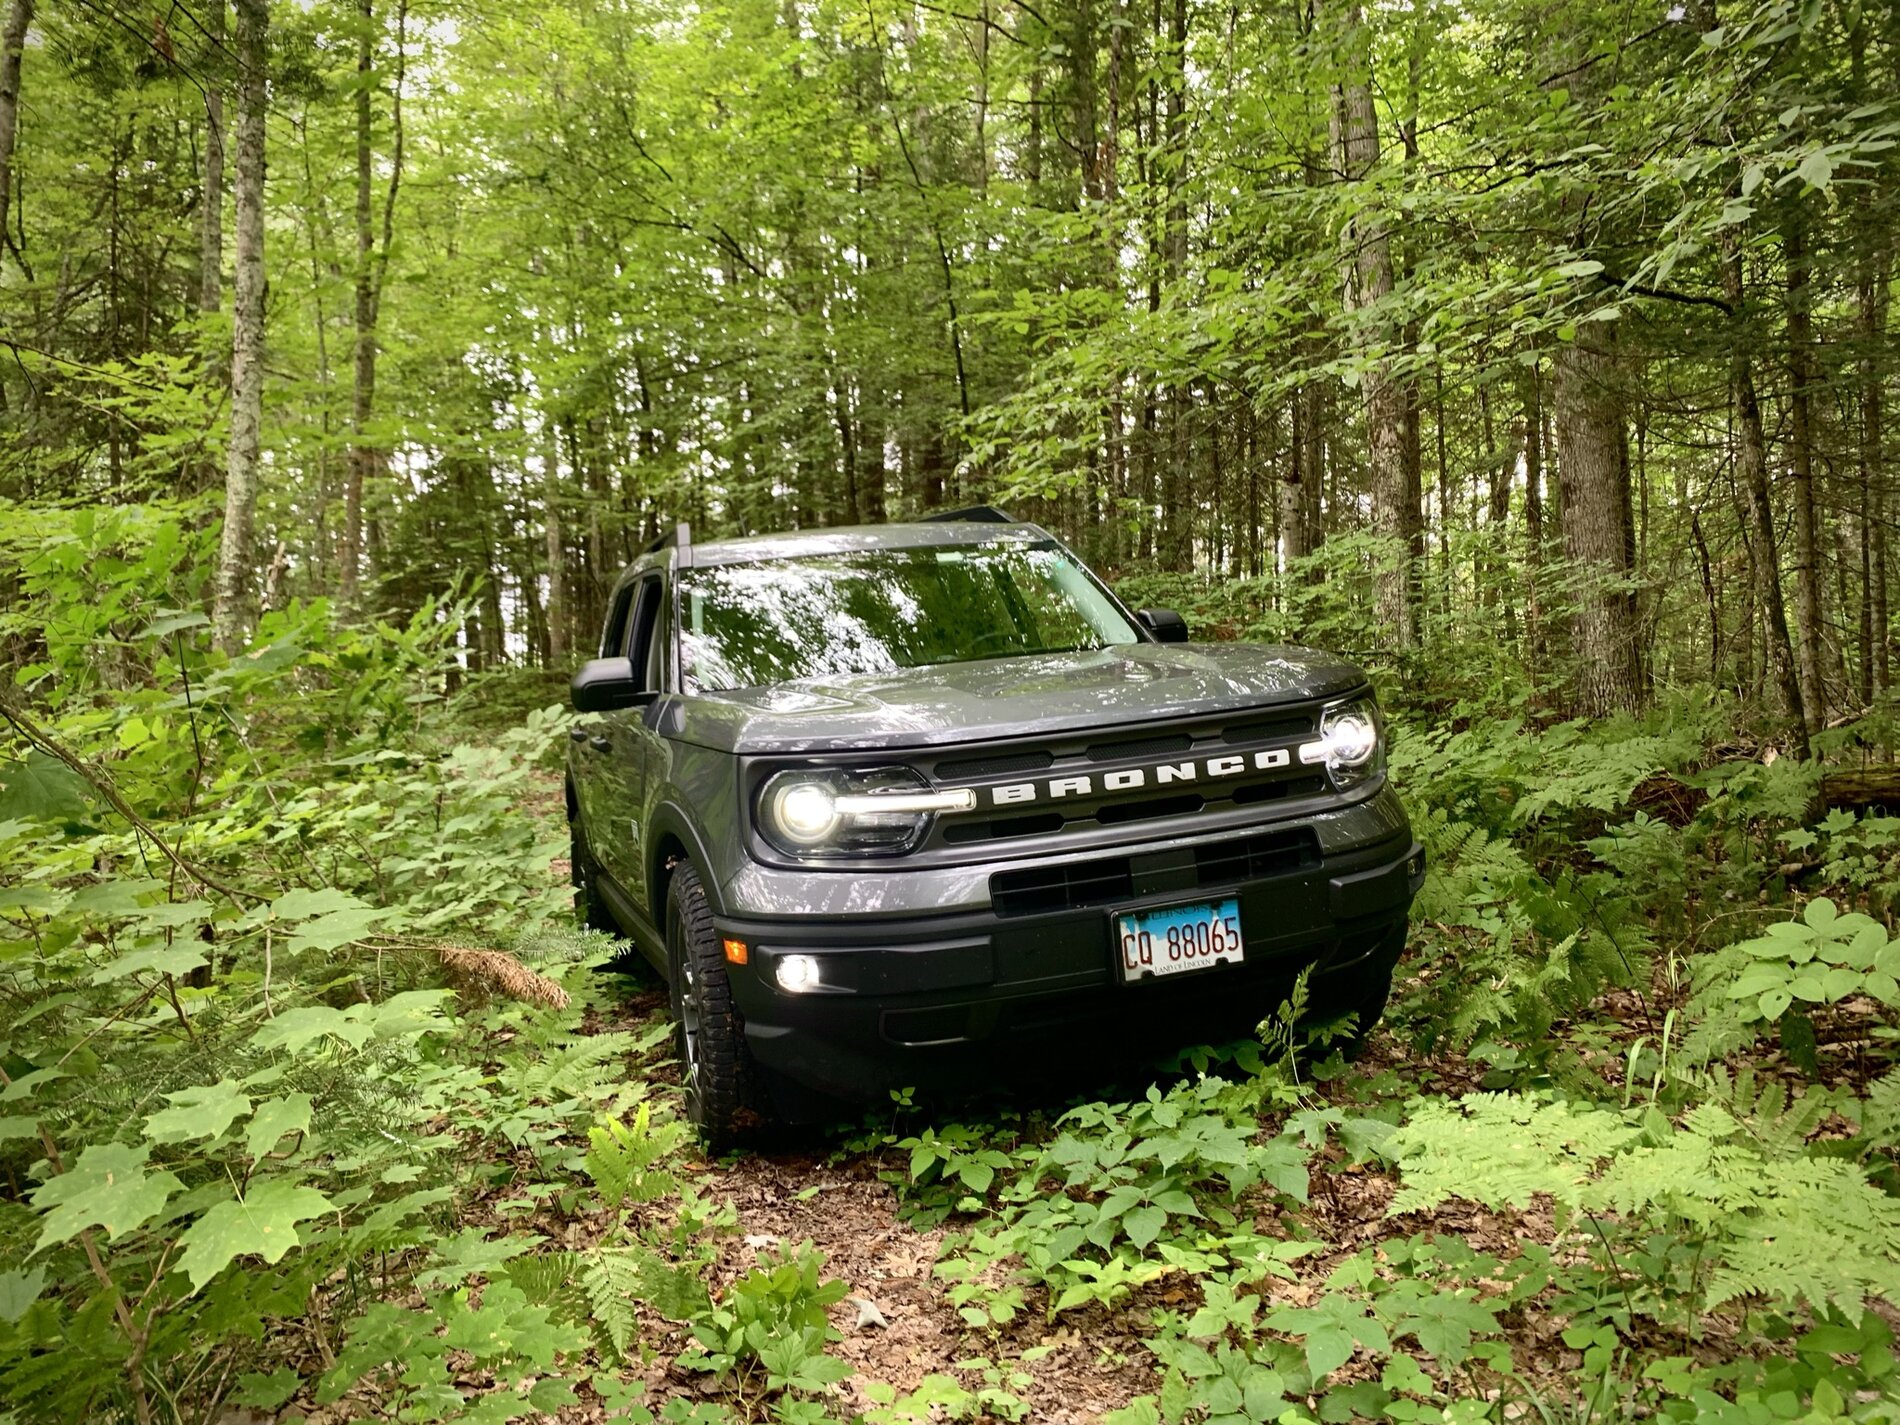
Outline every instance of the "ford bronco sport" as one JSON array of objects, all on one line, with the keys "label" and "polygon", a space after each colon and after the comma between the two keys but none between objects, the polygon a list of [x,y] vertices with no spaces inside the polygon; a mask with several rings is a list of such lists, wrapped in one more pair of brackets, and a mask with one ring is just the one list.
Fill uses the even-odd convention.
[{"label": "ford bronco sport", "polygon": [[1249,1030],[1310,966],[1309,1003],[1370,1027],[1384,1006],[1424,859],[1385,775],[1381,717],[1360,669],[1310,649],[1189,642],[1186,624],[1170,610],[1130,611],[1051,534],[986,507],[917,523],[692,542],[685,526],[655,542],[616,582],[598,656],[577,672],[566,790],[578,907],[591,925],[624,935],[668,982],[689,1115],[712,1149],[726,1147],[753,1115],[809,1118],[838,1102],[1025,1071],[1044,1055],[1088,1063],[1121,1049],[1207,1041]]}]

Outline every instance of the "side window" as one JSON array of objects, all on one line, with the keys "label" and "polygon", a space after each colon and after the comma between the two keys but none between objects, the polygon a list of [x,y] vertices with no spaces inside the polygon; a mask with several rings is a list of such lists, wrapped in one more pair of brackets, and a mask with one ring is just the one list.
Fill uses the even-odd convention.
[{"label": "side window", "polygon": [[627,654],[637,675],[642,679],[642,688],[646,691],[658,691],[662,640],[656,636],[659,626],[661,580],[656,576],[651,576],[639,583],[633,621],[632,635]]},{"label": "side window", "polygon": [[630,585],[616,592],[603,634],[598,656],[605,658],[618,656],[625,645],[628,631],[629,617],[636,586]]}]

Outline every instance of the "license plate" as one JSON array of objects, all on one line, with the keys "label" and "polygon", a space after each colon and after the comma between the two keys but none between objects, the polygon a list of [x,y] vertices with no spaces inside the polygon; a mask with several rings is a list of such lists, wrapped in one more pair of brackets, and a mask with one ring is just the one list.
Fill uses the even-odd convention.
[{"label": "license plate", "polygon": [[1214,902],[1121,913],[1114,917],[1121,976],[1124,982],[1187,973],[1221,964],[1239,964],[1244,958],[1237,899],[1229,898]]}]

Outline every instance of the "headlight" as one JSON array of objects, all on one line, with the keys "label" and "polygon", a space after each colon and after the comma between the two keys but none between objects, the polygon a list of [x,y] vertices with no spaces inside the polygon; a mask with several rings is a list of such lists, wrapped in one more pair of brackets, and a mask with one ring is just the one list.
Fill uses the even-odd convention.
[{"label": "headlight", "polygon": [[1320,724],[1321,741],[1325,749],[1326,766],[1336,787],[1345,790],[1363,784],[1380,774],[1384,768],[1384,748],[1383,725],[1377,706],[1369,697],[1334,705],[1323,712]]},{"label": "headlight", "polygon": [[761,789],[758,801],[758,827],[770,843],[787,854],[804,857],[836,857],[902,854],[914,849],[925,836],[932,816],[938,812],[971,810],[975,794],[967,789],[943,792],[932,791],[921,775],[908,767],[794,770],[774,774]]}]

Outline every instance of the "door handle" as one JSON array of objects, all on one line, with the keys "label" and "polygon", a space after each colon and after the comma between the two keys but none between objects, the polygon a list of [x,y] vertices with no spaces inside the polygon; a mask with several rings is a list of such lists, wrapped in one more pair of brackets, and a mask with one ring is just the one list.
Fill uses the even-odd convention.
[{"label": "door handle", "polygon": [[598,751],[611,751],[612,745],[611,739],[605,736],[593,735],[588,738],[589,744],[592,748]]},{"label": "door handle", "polygon": [[588,736],[588,732],[584,727],[576,726],[570,729],[569,735],[571,740],[577,743],[587,740]]}]

